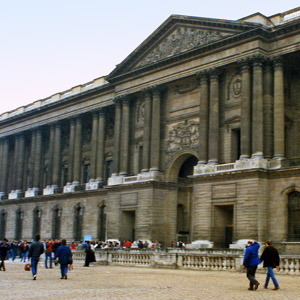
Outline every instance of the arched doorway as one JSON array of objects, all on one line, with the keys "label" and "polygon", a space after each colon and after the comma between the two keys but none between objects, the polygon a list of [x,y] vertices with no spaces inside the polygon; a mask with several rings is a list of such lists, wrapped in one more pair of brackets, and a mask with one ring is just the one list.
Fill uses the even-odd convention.
[{"label": "arched doorway", "polygon": [[167,177],[168,181],[174,182],[178,182],[177,189],[176,210],[176,237],[177,241],[181,241],[186,243],[190,242],[191,218],[191,213],[192,189],[191,180],[189,176],[193,175],[194,166],[196,165],[198,161],[197,154],[193,152],[189,151],[182,151],[176,155],[172,161],[168,170],[167,171]]}]

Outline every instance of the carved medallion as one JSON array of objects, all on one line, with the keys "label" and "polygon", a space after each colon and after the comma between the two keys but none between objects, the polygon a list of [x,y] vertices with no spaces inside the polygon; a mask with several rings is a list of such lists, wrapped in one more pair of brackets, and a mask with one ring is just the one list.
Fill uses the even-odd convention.
[{"label": "carved medallion", "polygon": [[234,75],[230,82],[228,86],[228,95],[227,99],[229,100],[232,98],[237,98],[241,96],[242,90],[242,79],[240,74]]},{"label": "carved medallion", "polygon": [[173,152],[178,150],[187,149],[193,147],[197,142],[198,144],[199,134],[199,123],[194,121],[190,121],[186,120],[184,123],[180,123],[176,125],[169,131],[168,144],[168,152]]}]

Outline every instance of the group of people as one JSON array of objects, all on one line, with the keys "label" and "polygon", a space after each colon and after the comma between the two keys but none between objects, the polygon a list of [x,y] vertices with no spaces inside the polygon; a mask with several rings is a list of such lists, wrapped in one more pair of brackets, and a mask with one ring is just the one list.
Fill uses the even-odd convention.
[{"label": "group of people", "polygon": [[[52,268],[52,259],[54,255],[54,263],[56,264],[60,263],[61,279],[67,279],[68,266],[73,264],[72,258],[72,254],[71,249],[72,248],[75,249],[75,244],[72,243],[70,248],[67,244],[67,242],[65,239],[52,241],[52,240],[44,241],[44,244],[40,240],[40,235],[36,235],[34,240],[29,245],[25,240],[22,244],[22,248],[27,252],[20,251],[20,255],[21,261],[30,261],[32,276],[33,280],[37,280],[37,269],[40,257],[45,252],[45,268],[48,268],[48,259],[50,264],[49,267]],[[3,239],[3,240],[0,244],[0,270],[6,271],[5,265],[5,261],[9,256],[8,254],[10,250],[14,250],[13,246],[15,242],[9,243],[7,239]],[[16,256],[12,255],[12,260],[13,262]]]},{"label": "group of people", "polygon": [[260,257],[259,258],[258,251],[259,253],[260,244],[253,240],[249,240],[246,248],[243,262],[243,266],[247,271],[247,277],[250,282],[249,290],[256,290],[260,284],[255,278],[255,274],[258,266],[263,261],[263,267],[267,269],[267,274],[264,286],[265,290],[268,288],[269,280],[272,279],[274,286],[273,290],[278,290],[279,286],[278,282],[275,277],[273,270],[275,268],[279,271],[279,264],[280,260],[278,252],[276,248],[272,246],[272,240],[267,240],[265,244],[265,248]]},{"label": "group of people", "polygon": [[47,259],[50,258],[50,268],[52,267],[51,263],[52,255],[52,251],[54,254],[54,260],[55,264],[60,263],[61,279],[67,279],[68,266],[73,264],[71,248],[67,246],[67,242],[64,238],[60,241],[57,239],[53,245],[51,239],[44,245],[40,240],[40,235],[38,234],[35,239],[31,244],[29,248],[28,256],[31,260],[31,268],[33,280],[36,280],[37,276],[37,268],[41,253],[42,254],[45,252],[45,266],[47,269]]}]

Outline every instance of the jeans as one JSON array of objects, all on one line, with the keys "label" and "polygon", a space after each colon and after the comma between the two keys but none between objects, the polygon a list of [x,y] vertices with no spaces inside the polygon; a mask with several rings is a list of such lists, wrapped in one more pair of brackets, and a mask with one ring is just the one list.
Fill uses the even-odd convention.
[{"label": "jeans", "polygon": [[50,253],[45,253],[45,268],[48,268],[47,262],[49,257],[50,268],[52,268],[52,252],[48,252]]},{"label": "jeans", "polygon": [[63,279],[66,274],[67,276],[68,269],[68,265],[66,264],[60,264],[61,276]]},{"label": "jeans", "polygon": [[266,278],[265,285],[267,288],[270,278],[271,278],[275,287],[279,286],[279,285],[276,279],[274,274],[273,269],[272,267],[267,267],[267,276]]},{"label": "jeans", "polygon": [[247,278],[249,279],[250,283],[250,288],[253,288],[254,284],[258,281],[255,279],[255,275],[257,267],[258,266],[250,266],[248,267],[247,268]]},{"label": "jeans", "polygon": [[16,257],[17,253],[17,249],[12,249],[11,252],[12,257],[12,261],[14,261]]},{"label": "jeans", "polygon": [[27,258],[27,252],[23,252],[22,254],[21,252],[21,262],[23,260],[25,262]]},{"label": "jeans", "polygon": [[31,257],[31,268],[32,274],[33,276],[37,274],[37,268],[39,260],[39,257]]}]

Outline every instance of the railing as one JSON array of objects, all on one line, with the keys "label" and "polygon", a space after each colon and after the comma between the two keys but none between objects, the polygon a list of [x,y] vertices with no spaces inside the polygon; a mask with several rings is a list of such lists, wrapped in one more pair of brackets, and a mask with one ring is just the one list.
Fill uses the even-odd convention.
[{"label": "railing", "polygon": [[224,171],[231,170],[235,169],[235,163],[227,163],[229,164],[216,165],[216,171]]},{"label": "railing", "polygon": [[[199,249],[194,251],[194,253],[184,250],[171,251],[145,250],[96,250],[95,254],[97,263],[115,265],[145,267],[172,268],[198,270],[215,270],[238,271],[242,271],[243,254],[243,250],[237,249]],[[280,274],[300,275],[300,255],[280,255]],[[78,263],[85,261],[85,252],[76,250],[73,253],[73,262]],[[261,263],[258,270],[262,272],[264,270]]]}]

